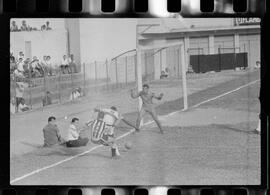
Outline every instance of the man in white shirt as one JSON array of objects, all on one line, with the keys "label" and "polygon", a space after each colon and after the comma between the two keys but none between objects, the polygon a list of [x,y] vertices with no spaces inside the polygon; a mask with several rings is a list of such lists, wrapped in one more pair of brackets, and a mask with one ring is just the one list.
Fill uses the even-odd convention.
[{"label": "man in white shirt", "polygon": [[20,51],[17,58],[18,59],[22,58],[23,61],[24,59],[24,53],[21,51]]},{"label": "man in white shirt", "polygon": [[89,140],[88,138],[81,138],[80,135],[79,124],[79,119],[77,118],[73,118],[71,122],[71,124],[68,130],[68,141],[66,142],[66,146],[69,147],[77,147],[86,146]]},{"label": "man in white shirt", "polygon": [[29,107],[25,104],[25,100],[23,99],[22,99],[18,107],[18,112],[24,112],[29,110]]},{"label": "man in white shirt", "polygon": [[54,68],[51,61],[51,57],[50,56],[46,56],[46,62],[48,70],[48,75],[52,76],[54,71],[53,68],[54,70]]},{"label": "man in white shirt", "polygon": [[18,64],[17,67],[20,72],[24,72],[23,64],[24,66],[23,58],[19,58]]},{"label": "man in white shirt", "polygon": [[23,100],[24,91],[25,85],[23,82],[16,82],[16,86],[15,91],[16,95],[15,93],[16,99],[16,106],[17,112],[19,107],[19,106]]},{"label": "man in white shirt", "polygon": [[17,67],[14,71],[14,76],[17,78],[24,78],[24,76],[22,72],[18,70],[18,69]]},{"label": "man in white shirt", "polygon": [[64,74],[67,73],[68,73],[69,63],[68,59],[66,55],[63,55],[63,59],[62,59],[60,67],[63,74],[64,72]]}]

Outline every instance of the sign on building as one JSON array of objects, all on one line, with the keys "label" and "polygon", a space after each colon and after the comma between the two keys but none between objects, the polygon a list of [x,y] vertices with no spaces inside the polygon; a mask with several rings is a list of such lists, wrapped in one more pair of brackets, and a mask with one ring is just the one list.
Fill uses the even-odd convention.
[{"label": "sign on building", "polygon": [[235,25],[259,25],[261,21],[260,18],[235,18]]}]

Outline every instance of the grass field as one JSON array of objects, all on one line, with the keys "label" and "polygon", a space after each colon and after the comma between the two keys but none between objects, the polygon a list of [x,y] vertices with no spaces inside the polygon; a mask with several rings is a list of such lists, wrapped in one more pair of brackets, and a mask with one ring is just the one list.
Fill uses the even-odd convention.
[{"label": "grass field", "polygon": [[[135,121],[136,111],[136,101],[129,98],[127,89],[120,89],[116,93],[97,95],[73,104],[66,104],[32,112],[22,115],[17,115],[11,118],[11,178],[12,184],[19,185],[111,185],[193,185],[255,185],[260,183],[260,136],[251,132],[256,126],[258,118],[259,106],[258,96],[259,90],[259,71],[239,72],[230,71],[213,74],[195,76],[188,80],[189,96],[188,98],[190,109],[186,111],[180,111],[183,107],[183,103],[180,89],[181,83],[174,81],[163,81],[150,83],[154,91],[162,91],[166,95],[163,101],[157,105],[157,109],[166,131],[164,135],[161,135],[155,125],[146,118],[144,127],[140,133],[133,133],[127,128],[122,128],[116,131],[119,138],[120,151],[122,155],[121,159],[114,160],[110,158],[110,152],[109,148],[95,145],[90,143],[85,147],[70,149],[62,147],[49,149],[39,148],[42,143],[42,129],[49,115],[54,115],[59,119],[58,123],[62,130],[70,124],[62,118],[66,115],[70,117],[77,116],[83,121],[89,120],[91,110],[96,104],[105,105],[117,105],[129,120]],[[128,141],[132,142],[133,146],[131,150],[125,151],[122,146]],[[90,132],[85,132],[84,136],[88,136]]]}]

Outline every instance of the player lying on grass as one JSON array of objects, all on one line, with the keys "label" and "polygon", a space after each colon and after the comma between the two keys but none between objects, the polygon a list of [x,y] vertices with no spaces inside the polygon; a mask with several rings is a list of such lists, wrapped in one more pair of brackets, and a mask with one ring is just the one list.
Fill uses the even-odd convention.
[{"label": "player lying on grass", "polygon": [[91,126],[91,141],[96,144],[101,144],[106,146],[110,146],[111,148],[112,157],[120,157],[120,155],[117,144],[115,142],[115,138],[114,131],[115,127],[119,124],[120,120],[121,120],[128,125],[136,129],[137,131],[136,127],[122,117],[118,112],[116,107],[112,106],[112,107],[108,109],[108,108],[101,109],[95,108],[94,111],[98,113],[97,118],[93,121],[91,121],[86,125]]},{"label": "player lying on grass", "polygon": [[136,124],[137,129],[139,129],[141,120],[145,113],[151,114],[150,115],[156,123],[159,128],[161,133],[164,133],[162,126],[158,118],[153,102],[153,98],[158,99],[156,100],[161,100],[163,96],[163,93],[162,93],[158,96],[155,95],[155,93],[149,92],[149,85],[145,84],[143,86],[143,90],[139,92],[135,93],[133,89],[131,91],[131,96],[132,98],[136,98],[141,97],[142,101],[142,107],[140,111],[138,113]]}]

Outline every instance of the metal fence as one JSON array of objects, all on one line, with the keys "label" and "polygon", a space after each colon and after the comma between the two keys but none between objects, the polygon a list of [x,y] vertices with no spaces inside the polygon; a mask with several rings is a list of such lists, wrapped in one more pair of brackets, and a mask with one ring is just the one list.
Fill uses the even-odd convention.
[{"label": "metal fence", "polygon": [[[52,100],[52,104],[57,104],[75,100],[71,94],[74,90],[80,88],[82,96],[86,96],[90,93],[104,93],[129,86],[135,86],[137,70],[136,67],[136,53],[133,49],[130,53],[125,53],[125,55],[120,55],[115,58],[102,61],[95,61],[91,63],[84,63],[78,68],[80,72],[74,73],[72,72],[64,75],[60,68],[53,71],[57,73],[53,76],[49,76],[45,73],[43,77],[33,78],[30,74],[24,79],[19,81],[13,74],[11,75],[10,86],[11,97],[16,97],[16,82],[23,82],[25,85],[23,99],[24,97],[26,103],[31,109],[35,109],[43,107],[44,100],[46,97],[47,92],[50,92],[50,96]],[[162,50],[168,48],[156,48],[158,49],[144,50],[141,55],[142,69],[142,74],[143,82],[149,82],[159,78],[154,74],[159,75],[162,68]],[[175,49],[170,49],[166,52],[170,57],[169,63],[177,63],[179,68],[179,52]],[[175,60],[170,59],[175,57]]]}]

